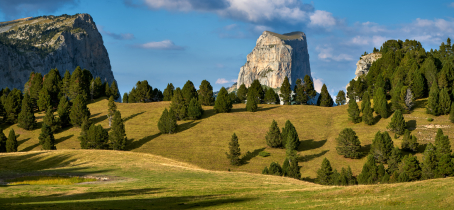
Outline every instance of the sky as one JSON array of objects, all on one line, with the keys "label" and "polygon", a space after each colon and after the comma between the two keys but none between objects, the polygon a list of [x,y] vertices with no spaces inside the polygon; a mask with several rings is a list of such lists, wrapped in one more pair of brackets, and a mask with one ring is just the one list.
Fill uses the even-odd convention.
[{"label": "sky", "polygon": [[415,39],[421,42],[426,51],[436,48],[449,37],[454,38],[454,1],[446,1],[442,0],[430,1],[413,0],[409,1],[366,1],[352,0],[346,1],[330,0],[312,1],[290,0],[95,0],[0,0],[0,22],[32,16],[87,13],[92,16],[101,34],[111,62],[112,70],[117,81],[121,94],[130,91],[137,81],[147,80],[152,87],[163,91],[169,82],[176,87],[183,87],[187,80],[191,80],[197,89],[203,79],[209,80],[215,91],[223,87],[230,87],[236,80],[241,67],[245,64],[247,56],[255,46],[257,38],[266,30],[281,33],[301,31],[306,34],[310,59],[311,72],[317,91],[325,83],[334,98],[339,90],[344,90],[347,83],[355,77],[356,63],[361,55],[366,51],[370,53],[374,47],[378,48],[388,39]]}]

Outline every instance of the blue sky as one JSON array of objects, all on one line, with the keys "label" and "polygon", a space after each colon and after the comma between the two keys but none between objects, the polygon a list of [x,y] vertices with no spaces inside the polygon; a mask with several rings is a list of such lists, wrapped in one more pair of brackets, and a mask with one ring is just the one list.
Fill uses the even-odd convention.
[{"label": "blue sky", "polygon": [[189,79],[198,87],[204,78],[211,83],[215,90],[232,85],[237,78],[240,68],[246,61],[246,55],[251,52],[257,39],[265,29],[280,33],[299,31],[305,32],[307,37],[312,75],[318,90],[324,82],[333,96],[354,77],[357,60],[364,51],[370,52],[388,39],[415,39],[421,42],[426,50],[435,49],[449,37],[454,38],[454,1],[395,1],[358,1],[354,0],[346,1],[325,0],[321,1],[276,0],[84,0],[1,0],[0,5],[0,22],[30,16],[87,13],[92,16],[103,37],[104,43],[108,51],[114,75],[119,84],[120,93],[129,92],[138,80],[148,80],[151,85],[163,90],[169,82],[180,88]]}]

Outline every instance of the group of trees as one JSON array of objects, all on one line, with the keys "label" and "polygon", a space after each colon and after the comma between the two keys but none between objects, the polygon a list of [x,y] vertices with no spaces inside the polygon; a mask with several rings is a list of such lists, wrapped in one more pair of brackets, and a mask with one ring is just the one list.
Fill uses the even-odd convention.
[{"label": "group of trees", "polygon": [[157,101],[163,101],[164,97],[163,93],[158,89],[156,88],[153,89],[149,84],[147,80],[143,80],[145,81],[139,81],[137,82],[135,87],[129,92],[129,94],[125,92],[123,96],[123,103],[143,103]]},{"label": "group of trees", "polygon": [[[373,112],[377,114],[382,118],[388,118],[390,114],[388,103],[383,89],[380,86],[375,92],[373,99],[374,103],[374,108],[371,107],[370,94],[369,90],[363,93],[362,98],[361,109],[357,104],[356,100],[349,100],[348,107],[347,111],[348,111],[349,120],[354,123],[358,123],[363,121],[366,125],[373,125],[375,122]],[[402,109],[396,109],[400,111]]]}]

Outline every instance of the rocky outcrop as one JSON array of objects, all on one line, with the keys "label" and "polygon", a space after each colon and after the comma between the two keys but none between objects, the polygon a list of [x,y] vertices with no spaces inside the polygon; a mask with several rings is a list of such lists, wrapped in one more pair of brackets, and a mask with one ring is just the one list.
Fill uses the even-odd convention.
[{"label": "rocky outcrop", "polygon": [[[374,62],[378,59],[382,57],[381,53],[377,52],[379,53],[372,53],[365,55],[361,56],[360,60],[358,61],[356,65],[357,67],[355,73],[356,76],[355,76],[354,80],[356,81],[360,77],[363,75],[367,75],[368,71],[372,64]],[[347,84],[346,89],[348,88],[350,84]]]},{"label": "rocky outcrop", "polygon": [[50,69],[57,68],[60,72],[62,77],[67,69],[72,73],[77,66],[84,68],[90,71],[94,77],[99,77],[104,81],[111,83],[115,80],[111,67],[107,51],[103,43],[103,39],[96,26],[91,16],[87,14],[79,14],[72,16],[65,15],[56,17],[52,16],[45,16],[36,18],[26,19],[23,21],[11,21],[11,24],[6,23],[0,26],[0,36],[2,39],[0,41],[0,89],[5,87],[22,89],[32,71],[47,74]]},{"label": "rocky outcrop", "polygon": [[286,75],[290,80],[292,87],[298,78],[303,79],[305,75],[311,75],[308,50],[307,46],[306,35],[302,32],[294,32],[286,34],[279,34],[267,31],[265,31],[258,39],[255,47],[247,57],[247,61],[245,65],[241,67],[237,82],[237,89],[241,84],[245,84],[248,88],[256,78],[262,84],[273,88],[277,88],[281,86]]}]

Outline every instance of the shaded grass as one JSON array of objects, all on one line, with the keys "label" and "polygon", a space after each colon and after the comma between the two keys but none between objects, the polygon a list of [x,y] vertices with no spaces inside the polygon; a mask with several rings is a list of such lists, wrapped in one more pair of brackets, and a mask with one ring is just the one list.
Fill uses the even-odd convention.
[{"label": "shaded grass", "polygon": [[21,177],[8,180],[5,181],[8,182],[8,185],[70,185],[78,183],[86,182],[90,182],[97,181],[97,179],[91,178],[85,178],[76,176],[72,177],[54,176],[30,176],[26,177]]}]

